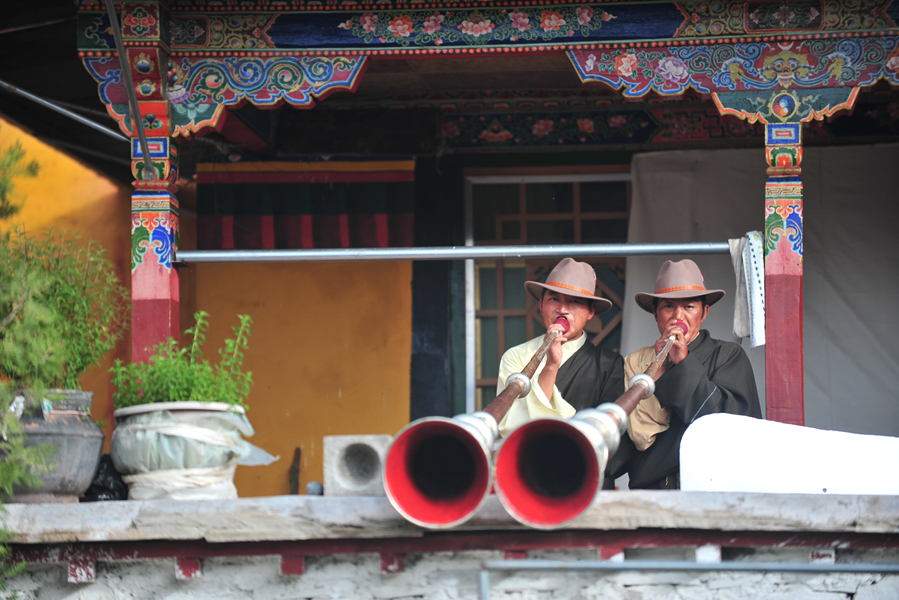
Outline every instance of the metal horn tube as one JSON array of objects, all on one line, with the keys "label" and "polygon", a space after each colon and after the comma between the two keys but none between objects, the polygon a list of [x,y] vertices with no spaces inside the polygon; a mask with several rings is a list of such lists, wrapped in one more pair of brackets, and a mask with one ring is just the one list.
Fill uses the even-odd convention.
[{"label": "metal horn tube", "polygon": [[497,435],[497,423],[489,413],[479,412],[468,415],[458,415],[451,419],[443,417],[427,417],[413,422],[399,432],[388,450],[384,465],[383,480],[387,497],[396,510],[409,521],[425,528],[442,529],[453,527],[467,521],[487,499],[493,484],[492,465],[492,448]]},{"label": "metal horn tube", "polygon": [[426,417],[409,424],[397,434],[387,451],[383,473],[385,493],[393,506],[407,520],[425,528],[444,529],[459,525],[470,519],[488,497],[493,486],[493,447],[498,435],[498,425],[516,398],[527,395],[530,389],[530,379],[560,331],[552,331],[521,373],[511,375],[504,390],[483,411],[455,416],[451,419],[443,417]]},{"label": "metal horn tube", "polygon": [[649,397],[654,391],[654,377],[673,343],[673,336],[652,362],[646,372],[632,378],[629,389],[614,403],[603,404],[596,408],[579,411],[572,419],[563,420],[547,418],[530,421],[517,428],[503,440],[495,459],[495,491],[500,501],[512,517],[521,523],[539,529],[554,529],[568,525],[580,518],[593,506],[602,487],[605,469],[609,459],[618,449],[621,437],[626,431],[628,416],[642,398]]}]

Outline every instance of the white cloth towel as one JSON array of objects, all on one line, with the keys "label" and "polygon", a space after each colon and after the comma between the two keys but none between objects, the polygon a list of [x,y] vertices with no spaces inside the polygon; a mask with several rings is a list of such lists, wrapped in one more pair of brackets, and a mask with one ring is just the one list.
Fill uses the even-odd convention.
[{"label": "white cloth towel", "polygon": [[763,238],[759,231],[751,231],[743,238],[729,240],[730,251],[736,279],[736,293],[734,315],[733,337],[738,343],[742,337],[749,337],[752,348],[765,344],[765,318]]}]

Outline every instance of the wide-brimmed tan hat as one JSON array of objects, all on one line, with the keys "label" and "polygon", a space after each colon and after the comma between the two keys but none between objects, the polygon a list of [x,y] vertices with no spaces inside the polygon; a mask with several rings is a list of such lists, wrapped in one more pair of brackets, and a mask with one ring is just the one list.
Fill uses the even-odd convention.
[{"label": "wide-brimmed tan hat", "polygon": [[712,305],[726,295],[724,290],[710,290],[706,289],[703,276],[698,266],[692,260],[686,259],[678,262],[666,261],[660,269],[655,284],[655,293],[636,293],[635,298],[636,303],[644,310],[653,313],[653,298],[667,298],[678,299],[698,297],[704,297],[707,304]]},{"label": "wide-brimmed tan hat", "polygon": [[596,315],[602,313],[613,307],[611,301],[595,295],[596,283],[596,276],[593,268],[588,263],[578,262],[571,258],[564,258],[548,275],[546,283],[531,281],[525,282],[525,288],[529,294],[539,302],[545,289],[571,296],[592,300]]}]

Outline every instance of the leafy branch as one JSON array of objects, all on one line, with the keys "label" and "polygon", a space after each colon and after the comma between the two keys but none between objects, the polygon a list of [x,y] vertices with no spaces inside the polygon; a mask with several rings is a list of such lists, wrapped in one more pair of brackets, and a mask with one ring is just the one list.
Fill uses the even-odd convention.
[{"label": "leafy branch", "polygon": [[33,178],[39,174],[40,167],[36,160],[25,162],[26,153],[21,144],[17,139],[10,147],[0,151],[0,219],[7,219],[19,212],[24,204],[24,198],[16,202],[15,185],[14,180],[21,178]]},{"label": "leafy branch", "polygon": [[205,342],[205,332],[208,328],[208,313],[200,311],[195,314],[195,325],[184,332],[192,338],[190,345],[182,348],[173,337],[154,347],[154,353],[146,363],[125,364],[118,359],[110,370],[112,383],[115,389],[113,399],[116,409],[154,402],[196,401],[201,402],[222,402],[247,409],[245,402],[252,384],[252,373],[242,371],[244,352],[247,348],[252,320],[246,315],[239,315],[240,326],[233,328],[235,338],[226,340],[219,352],[220,362],[214,366],[202,357],[202,346]]}]

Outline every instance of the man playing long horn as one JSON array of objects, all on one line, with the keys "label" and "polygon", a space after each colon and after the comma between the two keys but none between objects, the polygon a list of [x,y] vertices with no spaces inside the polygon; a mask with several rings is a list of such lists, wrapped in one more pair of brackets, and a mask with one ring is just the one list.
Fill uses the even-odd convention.
[{"label": "man playing long horn", "polygon": [[[562,332],[551,345],[544,360],[537,369],[531,381],[531,389],[525,397],[516,399],[498,426],[501,435],[534,418],[547,417],[570,418],[580,409],[595,407],[602,403],[615,401],[624,390],[623,358],[618,354],[606,349],[598,348],[588,341],[583,328],[594,315],[610,310],[612,302],[595,295],[596,279],[593,267],[566,257],[548,275],[546,283],[531,281],[525,283],[526,290],[537,301],[548,335],[553,331]],[[543,342],[545,336],[541,336],[508,350],[503,355],[499,368],[497,393],[502,392],[510,375],[521,371]]]},{"label": "man playing long horn", "polygon": [[690,260],[663,263],[657,277],[654,293],[637,293],[634,300],[642,309],[653,314],[661,335],[654,345],[631,353],[624,359],[627,382],[635,373],[643,373],[649,363],[672,335],[675,339],[666,359],[656,374],[655,394],[641,401],[629,417],[628,428],[629,437],[623,437],[617,454],[609,460],[604,487],[610,488],[615,478],[628,472],[630,489],[679,489],[679,451],[681,439],[687,427],[699,417],[714,413],[727,413],[762,418],[755,380],[750,362],[740,345],[711,338],[708,331],[700,329],[709,312],[709,308],[726,294],[723,290],[707,290],[699,266]]}]

